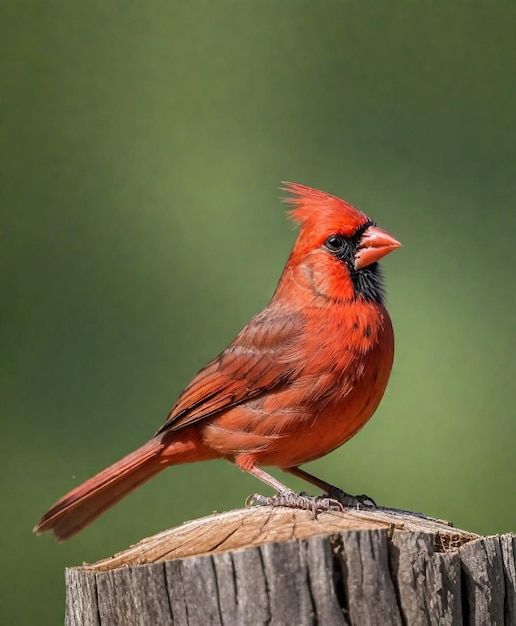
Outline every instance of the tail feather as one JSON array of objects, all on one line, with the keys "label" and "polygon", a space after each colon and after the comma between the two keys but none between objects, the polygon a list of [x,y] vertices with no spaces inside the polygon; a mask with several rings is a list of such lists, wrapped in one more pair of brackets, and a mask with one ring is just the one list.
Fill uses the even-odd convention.
[{"label": "tail feather", "polygon": [[152,440],[85,482],[60,499],[42,518],[36,526],[33,532],[40,533],[51,530],[57,539],[61,541],[68,539],[76,534],[137,487],[165,468],[167,464],[160,458],[164,445],[157,438]]}]

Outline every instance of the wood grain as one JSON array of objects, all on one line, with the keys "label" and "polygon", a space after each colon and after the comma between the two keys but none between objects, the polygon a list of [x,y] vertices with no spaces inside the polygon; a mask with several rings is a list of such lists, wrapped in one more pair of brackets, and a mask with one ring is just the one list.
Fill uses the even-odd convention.
[{"label": "wood grain", "polygon": [[400,626],[423,625],[515,625],[516,601],[515,535],[483,537],[451,527],[449,523],[406,512],[383,509],[371,512],[351,510],[323,513],[314,520],[310,512],[280,508],[258,507],[221,513],[195,520],[143,540],[110,558],[67,571],[66,626],[150,625],[225,626],[286,625]]}]

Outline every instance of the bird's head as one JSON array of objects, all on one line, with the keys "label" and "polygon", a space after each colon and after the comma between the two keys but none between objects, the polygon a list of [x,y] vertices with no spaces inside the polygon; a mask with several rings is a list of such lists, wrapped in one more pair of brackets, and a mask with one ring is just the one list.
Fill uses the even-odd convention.
[{"label": "bird's head", "polygon": [[380,228],[366,215],[341,199],[321,191],[295,183],[284,183],[284,189],[291,194],[285,201],[295,207],[288,214],[301,228],[290,258],[290,266],[297,269],[305,284],[318,294],[333,300],[347,300],[361,298],[367,301],[383,302],[383,290],[382,279],[378,264],[380,259],[401,245],[395,238]]}]

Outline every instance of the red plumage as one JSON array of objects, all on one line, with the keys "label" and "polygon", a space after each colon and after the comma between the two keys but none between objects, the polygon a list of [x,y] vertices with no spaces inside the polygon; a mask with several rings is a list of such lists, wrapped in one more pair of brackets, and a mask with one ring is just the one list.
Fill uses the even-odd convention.
[{"label": "red plumage", "polygon": [[289,215],[302,226],[273,298],[265,309],[254,317],[227,348],[196,375],[175,404],[165,423],[148,443],[81,485],[57,502],[43,517],[35,528],[36,532],[51,531],[61,540],[71,537],[132,490],[169,465],[218,458],[228,459],[283,494],[291,494],[290,490],[261,469],[262,465],[277,466],[327,490],[331,485],[298,469],[298,465],[321,457],[344,443],[364,425],[380,402],[389,378],[394,354],[394,342],[391,321],[383,303],[382,286],[377,261],[401,244],[375,225],[367,216],[339,198],[298,184],[287,183],[286,188],[292,195],[287,201],[294,205]]}]

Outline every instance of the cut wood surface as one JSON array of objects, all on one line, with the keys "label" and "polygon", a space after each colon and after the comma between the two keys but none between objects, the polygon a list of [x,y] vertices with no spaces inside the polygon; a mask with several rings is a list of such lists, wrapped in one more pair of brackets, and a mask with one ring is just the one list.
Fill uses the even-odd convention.
[{"label": "cut wood surface", "polygon": [[184,624],[189,626],[219,624],[229,626],[331,624],[350,626],[431,624],[440,625],[470,624],[516,626],[516,535],[485,537],[451,527],[450,523],[403,511],[388,509],[320,513],[315,520],[311,512],[284,508],[254,507],[213,515],[195,520],[145,539],[108,559],[67,570],[66,626],[152,625]]},{"label": "cut wood surface", "polygon": [[315,520],[310,511],[280,507],[252,507],[212,515],[188,522],[145,539],[112,557],[88,566],[91,570],[100,571],[130,565],[153,563],[165,560],[217,553],[247,547],[253,547],[266,543],[302,539],[344,531],[361,529],[366,530],[382,529],[391,534],[396,530],[419,532],[429,531],[437,535],[436,540],[446,545],[458,546],[479,536],[453,528],[449,522],[425,517],[421,515],[393,509],[380,509],[373,511],[347,509],[342,512],[320,512]]}]

